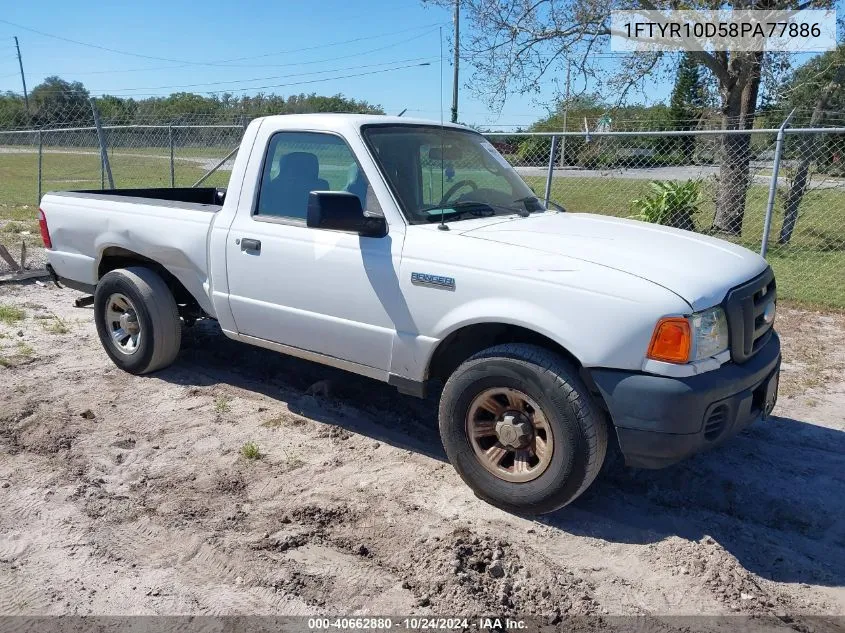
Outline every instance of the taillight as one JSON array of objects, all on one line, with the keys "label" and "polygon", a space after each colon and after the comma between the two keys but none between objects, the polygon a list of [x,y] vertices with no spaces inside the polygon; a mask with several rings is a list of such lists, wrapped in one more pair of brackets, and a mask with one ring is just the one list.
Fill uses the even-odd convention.
[{"label": "taillight", "polygon": [[41,235],[45,248],[52,249],[52,244],[46,219],[44,212],[39,208],[38,214],[39,224]]}]

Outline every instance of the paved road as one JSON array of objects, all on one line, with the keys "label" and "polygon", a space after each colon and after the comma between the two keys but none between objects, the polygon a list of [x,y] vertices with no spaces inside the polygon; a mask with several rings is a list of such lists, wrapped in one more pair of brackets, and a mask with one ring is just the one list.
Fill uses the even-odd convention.
[{"label": "paved road", "polygon": [[[718,175],[719,165],[695,165],[693,166],[674,166],[643,168],[588,169],[572,168],[555,168],[553,178],[610,178],[640,180],[687,180]],[[845,179],[825,178],[812,178],[811,187],[818,189],[839,189],[845,192]],[[205,170],[211,169],[220,159],[215,157],[177,156],[175,160],[190,162]],[[547,167],[523,166],[516,166],[515,170],[522,176],[537,177],[545,177],[548,171]],[[169,155],[147,154],[127,152],[120,150],[111,150],[110,156],[169,159]],[[19,153],[34,153],[38,150],[25,147],[0,147],[0,154]],[[44,153],[91,155],[99,154],[96,150],[48,150]],[[760,184],[769,184],[770,176],[765,173],[752,174],[754,182]],[[752,169],[771,170],[771,162],[752,163]],[[229,159],[218,171],[231,171],[235,159]],[[786,177],[778,177],[778,187],[785,187],[790,184]]]},{"label": "paved road", "polygon": [[[575,179],[596,178],[630,179],[635,180],[685,180],[710,177],[718,175],[719,165],[701,165],[699,166],[674,166],[647,168],[582,169],[576,168],[555,168],[554,173],[554,178],[571,178]],[[812,188],[845,190],[845,179],[825,178],[813,178],[811,184]],[[521,176],[538,177],[546,177],[548,171],[547,167],[531,167],[519,166],[514,168]],[[752,174],[753,181],[758,184],[769,184],[771,176],[765,173]],[[778,187],[789,187],[789,180],[781,175],[778,179]],[[771,165],[752,166],[752,169],[764,169],[771,170]]]}]

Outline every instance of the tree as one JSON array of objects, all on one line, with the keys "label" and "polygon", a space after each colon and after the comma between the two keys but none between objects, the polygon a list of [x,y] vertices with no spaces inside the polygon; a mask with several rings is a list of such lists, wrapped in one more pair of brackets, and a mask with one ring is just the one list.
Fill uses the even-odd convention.
[{"label": "tree", "polygon": [[34,111],[33,117],[37,125],[53,124],[60,121],[87,122],[94,120],[89,101],[89,94],[80,81],[69,82],[57,76],[49,76],[32,90],[29,97]]},{"label": "tree", "polygon": [[[807,124],[812,128],[821,125],[829,112],[841,113],[845,111],[845,45],[841,45],[836,49],[815,58],[798,69],[783,90],[784,102],[788,107],[803,108],[813,105]],[[811,165],[817,153],[817,134],[804,134],[799,138],[797,153],[799,161],[785,198],[784,211],[784,218],[778,241],[782,246],[790,243],[798,218],[800,204],[809,185],[809,173]],[[798,119],[805,119],[807,115],[800,113]]]},{"label": "tree", "polygon": [[[613,129],[626,131],[651,130],[669,130],[674,128],[669,108],[664,104],[645,105],[637,104],[619,106],[604,101],[596,94],[576,94],[567,101],[558,101],[548,115],[532,124],[528,132],[556,132],[564,130],[564,107],[566,111],[566,131],[583,130],[585,119],[592,130],[603,116],[609,116],[613,121]],[[595,167],[595,160],[605,143],[595,139],[586,150],[584,136],[568,136],[565,142],[559,142],[556,160],[562,165],[589,164]],[[519,158],[526,164],[547,164],[551,144],[550,137],[524,137],[519,144]],[[666,138],[644,136],[631,138],[626,146],[652,150],[659,161],[667,150]],[[616,157],[610,162],[617,163],[622,159],[613,152],[609,153]],[[650,159],[639,157],[637,161],[643,162]]]},{"label": "tree", "polygon": [[[384,114],[380,106],[338,94],[330,96],[321,96],[314,93],[285,96],[264,93],[251,96],[235,96],[230,93],[209,96],[185,92],[178,92],[165,97],[151,97],[139,100],[129,97],[105,95],[95,99],[103,123],[116,125],[143,124],[243,123],[252,118],[275,114],[323,112],[342,112]],[[53,75],[34,88],[30,97],[33,115],[26,112],[23,95],[10,92],[0,93],[0,127],[7,129],[38,127],[44,128],[71,125],[88,126],[94,122],[88,92],[81,82],[69,82]]]},{"label": "tree", "polygon": [[[670,100],[670,116],[675,130],[690,130],[695,129],[706,105],[706,88],[702,79],[698,62],[689,54],[685,53],[681,58]],[[674,137],[674,146],[680,150],[686,162],[692,162],[695,146],[695,136],[688,136]]]},{"label": "tree", "polygon": [[12,129],[24,127],[30,115],[26,112],[23,96],[10,92],[0,93],[0,122],[2,122],[3,126]]},{"label": "tree", "polygon": [[[622,103],[630,91],[661,64],[665,54],[659,52],[631,54],[622,58],[615,73],[608,73],[606,60],[596,56],[610,39],[610,12],[614,9],[660,10],[678,7],[677,0],[592,0],[460,0],[463,19],[462,52],[475,69],[472,85],[500,103],[512,89],[522,93],[538,93],[539,80],[550,74],[562,73],[567,62],[573,63],[577,76],[584,80],[608,77],[607,86]],[[749,130],[754,122],[761,81],[768,57],[760,52],[689,52],[692,59],[708,69],[718,84],[722,124],[725,130]],[[727,134],[723,136],[717,196],[717,210],[713,226],[715,230],[733,234],[741,233],[749,180],[750,134]],[[766,9],[833,8],[834,0],[738,0],[732,3],[713,0],[691,0],[682,7],[686,9],[717,9],[721,8]],[[453,0],[428,0],[448,7]]]}]

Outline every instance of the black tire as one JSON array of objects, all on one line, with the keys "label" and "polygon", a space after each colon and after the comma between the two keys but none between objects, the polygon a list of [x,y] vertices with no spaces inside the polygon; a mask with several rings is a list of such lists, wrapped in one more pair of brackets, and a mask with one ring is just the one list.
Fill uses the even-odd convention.
[{"label": "black tire", "polygon": [[[452,374],[444,386],[439,409],[439,423],[442,442],[450,461],[464,481],[473,489],[478,497],[498,507],[517,513],[540,514],[553,511],[570,503],[586,490],[598,475],[605,457],[608,439],[608,430],[605,420],[571,362],[550,350],[530,344],[504,344],[487,349],[471,357]],[[467,430],[467,418],[472,401],[485,390],[495,388],[515,389],[527,395],[538,404],[551,428],[554,444],[550,463],[542,473],[531,481],[516,483],[501,479],[484,467],[474,451]]]},{"label": "black tire", "polygon": [[[97,331],[105,351],[117,366],[131,374],[146,374],[162,369],[173,363],[179,351],[181,343],[181,322],[175,300],[169,288],[160,275],[147,267],[131,267],[112,271],[103,276],[96,287],[94,306]],[[106,318],[107,304],[115,293],[127,297],[134,308],[141,334],[135,351],[130,354],[122,353],[111,335],[111,327]]]}]

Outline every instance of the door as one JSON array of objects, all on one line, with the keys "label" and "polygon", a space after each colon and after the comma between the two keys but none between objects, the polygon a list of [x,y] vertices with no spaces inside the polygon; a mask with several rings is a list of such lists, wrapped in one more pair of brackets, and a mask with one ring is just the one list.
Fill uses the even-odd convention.
[{"label": "door", "polygon": [[250,213],[240,208],[229,230],[226,249],[230,307],[239,333],[388,371],[396,328],[397,307],[404,306],[397,276],[403,231],[395,231],[382,238],[361,237],[351,233],[307,228],[305,221],[309,191],[350,191],[359,196],[366,211],[381,213],[380,206],[364,173],[346,142],[339,136],[329,133],[280,131],[270,136],[260,176],[260,185]]}]

